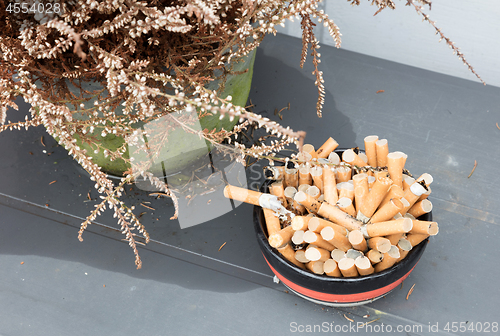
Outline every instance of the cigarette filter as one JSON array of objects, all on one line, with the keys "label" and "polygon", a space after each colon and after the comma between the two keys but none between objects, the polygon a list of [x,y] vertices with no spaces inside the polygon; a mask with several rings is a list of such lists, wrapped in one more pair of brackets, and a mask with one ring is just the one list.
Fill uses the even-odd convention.
[{"label": "cigarette filter", "polygon": [[373,264],[379,263],[383,258],[383,254],[379,251],[375,249],[370,249],[366,254],[367,258],[369,258],[370,262]]},{"label": "cigarette filter", "polygon": [[375,213],[370,219],[369,223],[375,223],[385,221],[387,221],[391,219],[404,208],[404,206],[402,202],[398,199],[391,199],[389,202],[382,205],[379,208]]},{"label": "cigarette filter", "polygon": [[294,167],[294,163],[289,161],[285,169],[284,180],[284,187],[293,187],[297,188],[298,186],[298,169]]},{"label": "cigarette filter", "polygon": [[342,235],[337,232],[331,227],[326,227],[321,230],[321,236],[323,240],[324,240],[335,247],[329,251],[331,251],[336,248],[340,249],[344,251],[347,251],[352,248],[352,246],[349,242],[348,238],[344,235]]},{"label": "cigarette filter", "polygon": [[300,249],[295,251],[295,259],[301,263],[305,264],[309,262],[309,261],[305,256],[305,251],[304,249]]},{"label": "cigarette filter", "polygon": [[377,167],[376,142],[378,140],[378,136],[374,135],[372,135],[364,138],[364,142],[366,155],[368,159],[368,165],[372,167]]},{"label": "cigarette filter", "polygon": [[283,182],[284,181],[280,180],[276,182],[275,182],[270,185],[270,193],[273,195],[277,196],[279,200],[280,200],[284,207],[287,207],[287,202],[286,198],[284,194],[284,189]]},{"label": "cigarette filter", "polygon": [[325,261],[323,267],[324,267],[324,271],[326,275],[334,277],[342,277],[342,275],[338,266],[337,262],[333,259],[329,259]]},{"label": "cigarette filter", "polygon": [[352,180],[353,180],[354,193],[354,197],[355,205],[356,209],[360,209],[362,203],[364,198],[369,192],[368,178],[368,174],[364,173],[360,173],[353,176]]},{"label": "cigarette filter", "polygon": [[377,163],[377,167],[386,167],[387,165],[387,155],[389,154],[388,143],[387,139],[381,139],[376,141],[376,147]]},{"label": "cigarette filter", "polygon": [[412,249],[412,245],[411,244],[406,238],[402,237],[398,242],[397,245],[400,250],[400,254],[402,249],[404,251],[409,251]]},{"label": "cigarette filter", "polygon": [[424,173],[416,180],[417,182],[424,181],[425,185],[428,186],[433,182],[433,178],[432,175],[428,174],[429,173]]},{"label": "cigarette filter", "polygon": [[342,160],[347,163],[348,163],[353,166],[363,167],[367,165],[367,163],[363,160],[355,153],[353,149],[346,149],[342,155]]},{"label": "cigarette filter", "polygon": [[296,230],[295,232],[294,230],[292,237],[291,236],[291,241],[296,245],[300,245],[304,243],[305,242],[303,238],[304,234],[304,230]]},{"label": "cigarette filter", "polygon": [[336,224],[324,219],[318,217],[314,217],[309,220],[308,225],[308,229],[313,232],[320,233],[323,228],[326,227],[331,227],[340,235],[342,235],[347,236],[348,232],[346,228],[340,225]]},{"label": "cigarette filter", "polygon": [[324,263],[325,262],[317,260],[319,261],[310,261],[310,262],[306,264],[307,269],[308,269],[312,272],[319,275],[324,274]]},{"label": "cigarette filter", "polygon": [[400,199],[404,197],[404,192],[402,188],[396,185],[392,184],[389,189],[386,195],[382,201],[380,205],[380,207],[384,206],[387,203],[392,199]]},{"label": "cigarette filter", "polygon": [[394,220],[369,224],[362,226],[361,229],[366,238],[373,237],[378,237],[400,233],[405,233],[410,231],[413,227],[413,223],[411,219],[402,217],[398,219]]},{"label": "cigarette filter", "polygon": [[266,178],[266,179],[273,180],[282,180],[284,177],[284,166],[268,166],[264,168],[264,174]]},{"label": "cigarette filter", "polygon": [[297,231],[298,230],[306,230],[308,226],[308,224],[309,220],[313,217],[305,216],[294,216],[291,223],[292,228]]},{"label": "cigarette filter", "polygon": [[323,193],[323,169],[320,167],[316,166],[311,168],[310,173],[312,177],[313,181],[313,183],[320,191],[320,193]]},{"label": "cigarette filter", "polygon": [[421,195],[427,191],[424,186],[422,186],[419,182],[415,182],[404,193],[404,197],[409,203],[410,204],[400,211],[401,215],[404,215],[418,200]]},{"label": "cigarette filter", "polygon": [[331,251],[335,249],[335,246],[334,246],[330,243],[324,240],[321,235],[315,232],[311,231],[305,231],[303,237],[304,241],[310,244],[314,244],[315,246],[319,247],[328,251]]},{"label": "cigarette filter", "polygon": [[304,144],[302,148],[302,150],[305,154],[306,153],[310,154],[313,159],[317,159],[318,157],[318,156],[315,150],[313,145],[311,144]]},{"label": "cigarette filter", "polygon": [[373,175],[369,175],[374,173],[372,171],[368,171],[368,185],[370,190],[372,188],[375,181],[376,181],[376,177]]},{"label": "cigarette filter", "polygon": [[338,185],[341,182],[346,182],[350,180],[352,176],[352,168],[346,165],[340,165],[340,166],[336,168],[335,173],[336,171],[336,179]]},{"label": "cigarette filter", "polygon": [[337,262],[339,261],[345,257],[345,252],[343,250],[339,249],[333,249],[335,250],[331,251],[331,255],[332,259],[336,261]]},{"label": "cigarette filter", "polygon": [[305,266],[295,258],[295,253],[294,249],[289,245],[291,244],[286,244],[286,245],[277,249],[282,256],[289,261],[300,268],[305,269]]},{"label": "cigarette filter", "polygon": [[348,230],[360,229],[362,222],[344,212],[339,208],[335,205],[332,205],[326,202],[325,202],[320,205],[320,207],[317,213],[321,216],[326,219],[345,227]]},{"label": "cigarette filter", "polygon": [[268,240],[270,245],[275,248],[278,248],[291,241],[292,235],[293,237],[294,232],[293,228],[290,226],[288,226],[284,228],[269,236]]},{"label": "cigarette filter", "polygon": [[351,201],[354,200],[354,186],[352,183],[348,182],[342,182],[337,184],[337,188],[339,192],[339,199],[345,197],[350,199]]},{"label": "cigarette filter", "polygon": [[351,230],[348,235],[348,239],[353,248],[360,251],[365,252],[367,251],[367,243],[364,237],[364,236],[360,230]]},{"label": "cigarette filter", "polygon": [[343,197],[338,200],[337,205],[340,209],[352,216],[355,217],[356,215],[356,213],[351,199],[346,197]]},{"label": "cigarette filter", "polygon": [[355,260],[350,258],[344,258],[338,262],[338,267],[344,277],[355,277],[359,275],[357,269],[355,265]]},{"label": "cigarette filter", "polygon": [[390,239],[389,240],[391,243],[391,245],[397,245],[401,238],[404,237],[405,233],[397,233],[395,234],[388,235],[384,238]]},{"label": "cigarette filter", "polygon": [[269,209],[263,208],[265,219],[267,231],[269,236],[281,230],[280,220],[279,219],[274,211]]},{"label": "cigarette filter", "polygon": [[326,158],[340,145],[334,139],[330,137],[316,152],[318,158]]},{"label": "cigarette filter", "polygon": [[414,178],[409,176],[410,175],[403,174],[402,177],[402,187],[405,192],[415,181],[415,179]]},{"label": "cigarette filter", "polygon": [[406,235],[406,239],[410,242],[410,244],[414,247],[426,239],[426,238],[430,236],[427,234],[422,234],[410,233]]},{"label": "cigarette filter", "polygon": [[431,187],[429,186],[427,186],[427,191],[419,197],[418,201],[420,201],[429,198],[427,197],[431,194],[432,190],[431,192]]},{"label": "cigarette filter", "polygon": [[239,201],[259,206],[270,209],[276,212],[280,215],[292,214],[291,212],[285,209],[282,204],[275,195],[267,194],[256,191],[246,189],[230,185],[226,185],[223,191],[224,197],[234,199]]},{"label": "cigarette filter", "polygon": [[313,185],[315,186],[310,186],[305,192],[312,197],[317,200],[321,195],[320,189],[317,186]]},{"label": "cigarette filter", "polygon": [[355,249],[349,249],[346,253],[345,257],[350,258],[355,260],[355,259],[360,256],[363,256],[363,253]]},{"label": "cigarette filter", "polygon": [[324,262],[329,259],[330,259],[330,251],[317,247],[308,247],[305,252],[305,257],[310,261],[319,261],[317,260]]},{"label": "cigarette filter", "polygon": [[333,152],[329,154],[328,158],[329,162],[336,165],[340,164],[340,156],[335,152]]},{"label": "cigarette filter", "polygon": [[383,237],[373,237],[368,240],[368,247],[371,249],[375,249],[382,253],[385,253],[389,251],[392,245],[388,239]]},{"label": "cigarette filter", "polygon": [[413,220],[413,227],[410,232],[410,233],[417,234],[422,234],[429,235],[433,236],[437,234],[439,231],[438,223],[429,221]]},{"label": "cigarette filter", "polygon": [[324,197],[325,201],[331,204],[335,204],[338,200],[338,193],[336,184],[335,173],[330,167],[325,167],[323,170],[323,179]]},{"label": "cigarette filter", "polygon": [[409,252],[409,250],[404,250],[400,248],[399,247],[400,256],[397,260],[396,263],[402,260],[406,257]]},{"label": "cigarette filter", "polygon": [[360,256],[355,259],[355,265],[359,274],[359,275],[363,276],[364,275],[368,275],[374,273],[374,269],[370,261],[370,259],[365,256]]},{"label": "cigarette filter", "polygon": [[407,213],[410,214],[416,218],[417,218],[431,211],[433,207],[432,202],[427,199],[425,199],[421,201],[418,201],[409,209]]},{"label": "cigarette filter", "polygon": [[[307,189],[312,186],[308,184],[300,184],[298,188],[297,187],[297,191],[307,192]],[[294,193],[293,195],[295,195]]]},{"label": "cigarette filter", "polygon": [[318,213],[320,206],[325,203],[320,203],[311,196],[303,192],[297,192],[294,197],[294,200],[305,207],[308,210],[313,213]]},{"label": "cigarette filter", "polygon": [[299,178],[298,182],[299,186],[305,184],[311,185],[312,183],[312,177],[310,173],[310,167],[306,166],[302,166],[304,167],[299,168],[298,175],[299,173]]},{"label": "cigarette filter", "polygon": [[392,246],[398,251],[397,256],[398,257],[394,257],[390,255],[396,255],[393,251],[392,253],[387,252],[383,254],[383,258],[381,262],[377,263],[374,267],[375,272],[380,272],[386,269],[391,267],[396,263],[400,256],[399,251],[396,246]]},{"label": "cigarette filter", "polygon": [[381,177],[376,180],[372,188],[363,203],[358,214],[358,219],[364,219],[368,220],[374,213],[380,204],[387,193],[393,181],[389,178],[385,178]]},{"label": "cigarette filter", "polygon": [[402,174],[407,157],[406,153],[400,152],[392,152],[387,155],[387,164],[388,170],[390,177],[394,184],[400,186],[401,188],[403,187],[402,182]]}]

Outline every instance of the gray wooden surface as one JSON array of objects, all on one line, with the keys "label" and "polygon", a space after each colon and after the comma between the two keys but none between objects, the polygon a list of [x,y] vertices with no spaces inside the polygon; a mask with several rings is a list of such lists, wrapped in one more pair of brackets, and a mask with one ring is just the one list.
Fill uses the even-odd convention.
[{"label": "gray wooden surface", "polygon": [[[500,231],[498,199],[499,131],[494,123],[499,122],[500,89],[329,47],[322,47],[322,63],[327,89],[323,119],[315,117],[316,92],[309,63],[303,70],[299,68],[301,40],[280,35],[267,38],[257,55],[251,97],[255,111],[276,119],[274,111],[290,104],[291,110],[282,112],[284,125],[307,131],[307,142],[319,145],[331,135],[344,147],[363,146],[364,136],[375,134],[388,139],[390,150],[408,153],[407,168],[416,175],[426,172],[434,176],[431,199],[434,204],[434,219],[440,224],[440,233],[432,238],[421,260],[408,279],[386,297],[366,306],[342,309],[324,308],[287,293],[281,284],[275,284],[256,243],[252,223],[252,206],[244,205],[211,221],[185,229],[169,219],[173,212],[167,201],[157,200],[135,187],[127,191],[126,201],[137,206],[146,199],[155,210],[147,211],[142,218],[154,241],[139,250],[144,264],[142,271],[135,269],[132,252],[122,238],[111,215],[106,213],[84,233],[84,243],[77,240],[78,225],[93,207],[94,202],[86,202],[88,192],[97,197],[92,184],[65,152],[40,128],[31,132],[17,131],[0,133],[0,172],[0,297],[0,335],[247,335],[283,335],[300,333],[300,327],[319,325],[324,333],[380,318],[370,326],[392,326],[395,335],[425,335],[450,334],[444,329],[447,322],[474,324],[499,322],[497,280],[500,276],[497,243]],[[263,178],[255,165],[247,174],[249,185],[257,185]],[[398,325],[414,329],[410,332],[395,332]],[[416,287],[407,301],[406,294],[414,283]],[[375,334],[361,328],[357,334]],[[16,120],[16,113],[9,112],[8,119]],[[478,167],[468,179],[476,159]],[[29,106],[21,105],[22,113],[26,112]],[[344,334],[351,334],[353,329],[344,329]],[[39,140],[43,134],[46,147]],[[428,329],[437,325],[440,331]]]}]

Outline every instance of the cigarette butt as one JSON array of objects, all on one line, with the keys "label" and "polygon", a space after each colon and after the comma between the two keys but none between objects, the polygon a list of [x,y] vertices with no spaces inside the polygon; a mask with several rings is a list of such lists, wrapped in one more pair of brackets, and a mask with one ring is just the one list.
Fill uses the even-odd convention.
[{"label": "cigarette butt", "polygon": [[370,261],[370,259],[365,256],[360,256],[355,259],[355,265],[360,276],[361,275],[368,275],[374,273],[374,269]]},{"label": "cigarette butt", "polygon": [[303,230],[295,230],[291,238],[291,241],[296,245],[300,245],[304,243],[305,242],[303,237],[305,231]]},{"label": "cigarette butt", "polygon": [[402,182],[402,175],[407,156],[405,153],[397,151],[398,152],[392,152],[387,155],[387,164],[388,170],[390,177],[394,184],[403,187]]},{"label": "cigarette butt", "polygon": [[291,244],[286,244],[286,245],[277,249],[279,252],[284,258],[300,268],[304,269],[306,268],[304,264],[298,261],[295,257],[295,253],[294,249],[289,245]]},{"label": "cigarette butt", "polygon": [[231,198],[231,199],[259,206],[259,199],[263,194],[263,193],[256,191],[230,185],[228,185],[224,188],[223,193],[226,198]]},{"label": "cigarette butt", "polygon": [[431,187],[429,186],[427,186],[427,191],[419,197],[418,201],[421,201],[428,198],[428,196],[431,194],[432,190],[431,192]]},{"label": "cigarette butt", "polygon": [[360,230],[351,230],[348,235],[348,239],[353,248],[360,251],[364,252],[368,249],[366,240],[364,236]]},{"label": "cigarette butt", "polygon": [[402,185],[403,191],[406,191],[415,181],[415,179],[414,178],[409,176],[410,175],[403,174],[402,177]]},{"label": "cigarette butt", "polygon": [[347,253],[340,249],[333,249],[335,250],[331,251],[331,255],[332,259],[336,261],[337,262],[344,258],[345,258],[345,254]]},{"label": "cigarette butt", "polygon": [[342,155],[342,160],[347,163],[353,166],[363,167],[367,165],[367,163],[356,154],[353,149],[346,149]]},{"label": "cigarette butt", "polygon": [[407,239],[414,248],[416,246],[430,236],[427,234],[420,234],[410,233],[406,235],[406,241]]},{"label": "cigarette butt", "polygon": [[306,264],[306,268],[310,270],[312,272],[319,275],[324,274],[324,263],[325,262],[317,260],[319,261],[310,261],[310,262]]},{"label": "cigarette butt", "polygon": [[389,202],[380,207],[370,219],[369,223],[375,223],[385,221],[387,221],[391,219],[404,208],[404,206],[402,202],[398,199],[391,199]]},{"label": "cigarette butt", "polygon": [[398,260],[400,256],[399,251],[394,245],[394,248],[398,251],[397,255],[398,257],[396,258],[390,255],[395,255],[395,253],[390,254],[387,252],[383,254],[383,258],[381,262],[377,263],[374,267],[375,272],[379,272],[389,268],[393,266]]},{"label": "cigarette butt", "polygon": [[364,138],[364,142],[366,155],[368,159],[368,165],[372,167],[377,167],[376,143],[378,140],[378,136],[374,135],[372,135]]},{"label": "cigarette butt", "polygon": [[305,251],[304,249],[300,249],[295,251],[295,255],[294,255],[296,260],[301,263],[305,264],[309,262],[309,261],[305,256]]},{"label": "cigarette butt", "polygon": [[375,223],[371,224],[367,224],[361,228],[361,231],[369,237],[378,237],[390,235],[398,233],[406,233],[412,230],[413,225],[413,221],[411,219],[402,217],[398,219],[389,221]]},{"label": "cigarette butt", "polygon": [[379,206],[382,207],[392,199],[400,199],[404,197],[404,190],[400,187],[396,185],[392,184],[389,189],[386,195]]},{"label": "cigarette butt", "polygon": [[298,186],[298,169],[294,167],[294,163],[289,161],[285,169],[284,180],[284,187],[293,187],[297,188]]},{"label": "cigarette butt", "polygon": [[271,246],[275,248],[282,246],[290,241],[293,235],[294,231],[292,227],[288,226],[284,228],[271,235],[269,235],[268,241]]},{"label": "cigarette butt", "polygon": [[298,230],[306,230],[308,227],[308,223],[312,217],[304,216],[294,216],[291,223],[292,228],[297,231]]},{"label": "cigarette butt", "polygon": [[316,158],[316,159],[318,158],[318,154],[317,154],[313,145],[311,144],[304,144],[302,148],[302,150],[305,154],[306,153],[310,154],[313,159]]},{"label": "cigarette butt", "polygon": [[354,185],[349,182],[342,182],[337,184],[337,188],[339,192],[339,199],[345,197],[350,199],[351,201],[354,200]]},{"label": "cigarette butt", "polygon": [[317,217],[313,217],[309,220],[308,225],[308,229],[313,232],[320,233],[323,228],[327,227],[331,227],[340,235],[342,235],[347,236],[348,232],[348,230],[344,227],[340,225],[336,224],[324,219]]},{"label": "cigarette butt", "polygon": [[324,197],[325,201],[331,204],[335,204],[338,200],[338,192],[336,183],[335,172],[329,167],[327,167],[323,169],[323,185]]},{"label": "cigarette butt", "polygon": [[355,209],[359,210],[362,204],[364,199],[369,192],[368,178],[368,174],[364,173],[360,173],[353,176],[352,181],[353,181],[354,193]]},{"label": "cigarette butt", "polygon": [[340,234],[333,229],[332,227],[327,226],[321,230],[321,236],[323,240],[324,240],[335,247],[330,250],[331,251],[336,248],[340,249],[344,251],[347,251],[352,248],[352,246],[349,242],[348,238],[344,235]]},{"label": "cigarette butt", "polygon": [[410,232],[410,233],[417,234],[425,234],[433,236],[437,234],[439,231],[438,223],[429,221],[413,220],[413,227]]},{"label": "cigarette butt", "polygon": [[337,184],[341,182],[345,182],[349,181],[352,177],[352,168],[348,166],[344,165],[340,165],[342,166],[337,167],[335,171]]},{"label": "cigarette butt", "polygon": [[399,247],[400,256],[397,260],[396,262],[398,262],[402,260],[408,255],[409,251],[410,250],[404,250],[400,248]]},{"label": "cigarette butt", "polygon": [[333,152],[328,155],[328,161],[333,164],[337,165],[340,164],[341,160],[339,155],[335,152]]},{"label": "cigarette butt", "polygon": [[354,217],[356,216],[356,212],[355,210],[351,199],[347,197],[342,197],[341,199],[340,197],[337,203],[337,206],[342,210],[350,215]]},{"label": "cigarette butt", "polygon": [[409,251],[411,250],[413,246],[411,244],[406,238],[402,237],[398,242],[397,245],[400,250],[400,254],[402,249],[404,251]]},{"label": "cigarette butt", "polygon": [[380,177],[374,182],[373,186],[368,194],[365,199],[360,209],[360,213],[369,219],[372,216],[386,195],[392,183],[392,179],[385,177]]},{"label": "cigarette butt", "polygon": [[427,199],[425,199],[421,201],[418,201],[409,209],[407,213],[410,214],[416,218],[417,218],[431,211],[433,207],[432,202]]},{"label": "cigarette butt", "polygon": [[427,191],[424,186],[422,186],[419,182],[415,182],[404,193],[404,198],[408,201],[409,205],[405,206],[400,212],[401,215],[404,215],[418,200],[421,195]]},{"label": "cigarette butt", "polygon": [[378,263],[383,260],[383,254],[379,251],[375,249],[371,249],[366,253],[366,257],[369,259],[372,264],[374,264]]},{"label": "cigarette butt", "polygon": [[365,165],[368,165],[368,159],[367,155],[363,152],[359,152],[358,155],[365,163]]},{"label": "cigarette butt", "polygon": [[315,232],[309,230],[304,232],[303,238],[306,243],[312,244],[318,247],[326,250],[330,252],[330,251],[334,250],[336,246],[334,246],[330,243],[324,240],[324,238],[319,234]]},{"label": "cigarette butt", "polygon": [[387,253],[390,249],[392,245],[388,239],[383,237],[373,237],[368,240],[368,247],[371,249],[375,249],[380,252],[383,253]]},{"label": "cigarette butt", "polygon": [[285,166],[268,166],[264,168],[264,174],[266,178],[266,179],[273,180],[282,180],[284,177],[284,172]]},{"label": "cigarette butt", "polygon": [[391,257],[396,259],[400,257],[400,254],[398,246],[392,245],[389,251],[387,252]]},{"label": "cigarette butt", "polygon": [[307,189],[312,186],[308,184],[300,184],[298,188],[297,187],[297,191],[307,192]]},{"label": "cigarette butt", "polygon": [[319,247],[311,247],[311,246],[306,249],[305,254],[306,259],[310,261],[320,261],[324,262],[329,259],[330,259],[330,251],[327,250]]},{"label": "cigarette butt", "polygon": [[325,203],[321,203],[319,202],[311,196],[305,193],[300,191],[295,194],[294,199],[297,202],[302,205],[308,210],[313,213],[318,213],[320,206]]},{"label": "cigarette butt", "polygon": [[318,199],[321,195],[320,189],[316,186],[314,186],[316,185],[308,187],[308,189],[304,192],[307,194],[313,197],[314,199],[318,200]]},{"label": "cigarette butt", "polygon": [[287,202],[286,198],[284,194],[284,188],[283,181],[280,180],[280,181],[275,182],[270,185],[270,193],[273,195],[277,196],[279,200],[280,200],[284,207],[287,207]]},{"label": "cigarette butt", "polygon": [[311,185],[313,180],[312,181],[312,177],[310,173],[310,167],[306,166],[299,168],[298,175],[299,173],[299,178],[298,182],[299,186],[305,184]]},{"label": "cigarette butt", "polygon": [[344,227],[348,230],[360,229],[363,223],[360,221],[344,212],[339,208],[336,205],[332,205],[326,202],[321,204],[317,213],[324,218],[335,223],[340,225]]},{"label": "cigarette butt", "polygon": [[375,181],[376,181],[376,177],[373,175],[369,175],[374,173],[371,171],[370,171],[366,174],[368,174],[368,185],[370,190],[372,188]]},{"label": "cigarette butt", "polygon": [[300,204],[294,200],[294,197],[297,192],[297,188],[293,187],[290,186],[285,188],[284,193],[286,199],[288,204],[291,204],[291,208],[293,209],[296,214],[304,214],[306,211],[305,207]]},{"label": "cigarette butt", "polygon": [[350,258],[355,260],[355,259],[360,256],[363,256],[363,254],[362,252],[355,249],[349,249],[346,253],[345,257]]},{"label": "cigarette butt", "polygon": [[340,145],[334,139],[330,137],[316,152],[318,158],[326,158]]},{"label": "cigarette butt", "polygon": [[431,174],[427,173],[425,173],[420,176],[420,177],[416,179],[417,182],[424,181],[425,185],[428,186],[433,182],[433,178]]},{"label": "cigarette butt", "polygon": [[394,234],[388,235],[384,238],[388,238],[392,245],[397,245],[400,240],[405,234],[406,233],[396,233]]},{"label": "cigarette butt", "polygon": [[342,273],[341,273],[336,260],[332,259],[329,259],[325,261],[323,267],[324,267],[324,271],[326,275],[334,277],[342,277]]},{"label": "cigarette butt", "polygon": [[268,236],[269,236],[276,233],[281,230],[280,220],[279,219],[274,211],[269,209],[263,208],[265,219]]},{"label": "cigarette butt", "polygon": [[338,262],[338,267],[340,271],[344,277],[355,277],[359,275],[355,264],[355,260],[350,258],[344,258]]},{"label": "cigarette butt", "polygon": [[312,167],[310,171],[313,181],[313,184],[319,189],[321,194],[323,193],[323,169],[320,167]]},{"label": "cigarette butt", "polygon": [[386,167],[387,165],[387,155],[389,154],[388,143],[387,139],[381,139],[376,141],[376,149],[377,163],[377,167]]}]

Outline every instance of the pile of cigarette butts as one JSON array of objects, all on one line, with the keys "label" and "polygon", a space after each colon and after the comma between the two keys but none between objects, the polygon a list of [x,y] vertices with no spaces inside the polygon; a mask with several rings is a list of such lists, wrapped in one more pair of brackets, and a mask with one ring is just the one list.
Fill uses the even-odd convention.
[{"label": "pile of cigarette butts", "polygon": [[432,204],[427,198],[431,191],[432,175],[425,173],[416,179],[404,168],[407,157],[403,152],[389,152],[387,140],[368,135],[364,140],[365,153],[360,152],[357,148],[344,150],[341,158],[335,151],[339,144],[331,137],[316,151],[313,145],[305,144],[300,153],[286,159],[284,166],[270,166],[265,169],[267,178],[274,181],[270,184],[269,194],[228,185],[224,188],[224,196],[229,198],[263,207],[269,244],[280,252],[282,256],[298,267],[315,273],[335,277],[351,277],[364,276],[390,268],[405,257],[411,249],[431,235],[436,235],[439,231],[437,222],[417,220],[421,215],[432,211]]}]

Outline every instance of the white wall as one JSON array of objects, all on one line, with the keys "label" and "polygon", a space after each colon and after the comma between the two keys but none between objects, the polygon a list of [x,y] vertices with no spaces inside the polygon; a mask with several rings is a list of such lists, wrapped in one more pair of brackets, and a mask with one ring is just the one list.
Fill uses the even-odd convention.
[{"label": "white wall", "polygon": [[[377,15],[373,16],[378,7],[371,6],[371,0],[362,0],[360,6],[352,6],[345,0],[324,0],[321,6],[339,27],[342,34],[342,48],[348,50],[466,79],[478,81],[475,77],[443,41],[439,43],[439,39],[433,27],[428,22],[422,22],[422,18],[412,6],[405,6],[406,0],[396,0],[396,10],[386,9]],[[426,6],[425,11],[443,32],[447,36],[459,47],[469,62],[488,85],[500,86],[500,0],[434,0],[430,12]],[[297,19],[294,23],[287,22],[285,28],[280,28],[280,32],[297,37],[301,37],[300,24]],[[322,44],[334,45],[327,29],[319,23],[316,28],[318,38]]]}]

